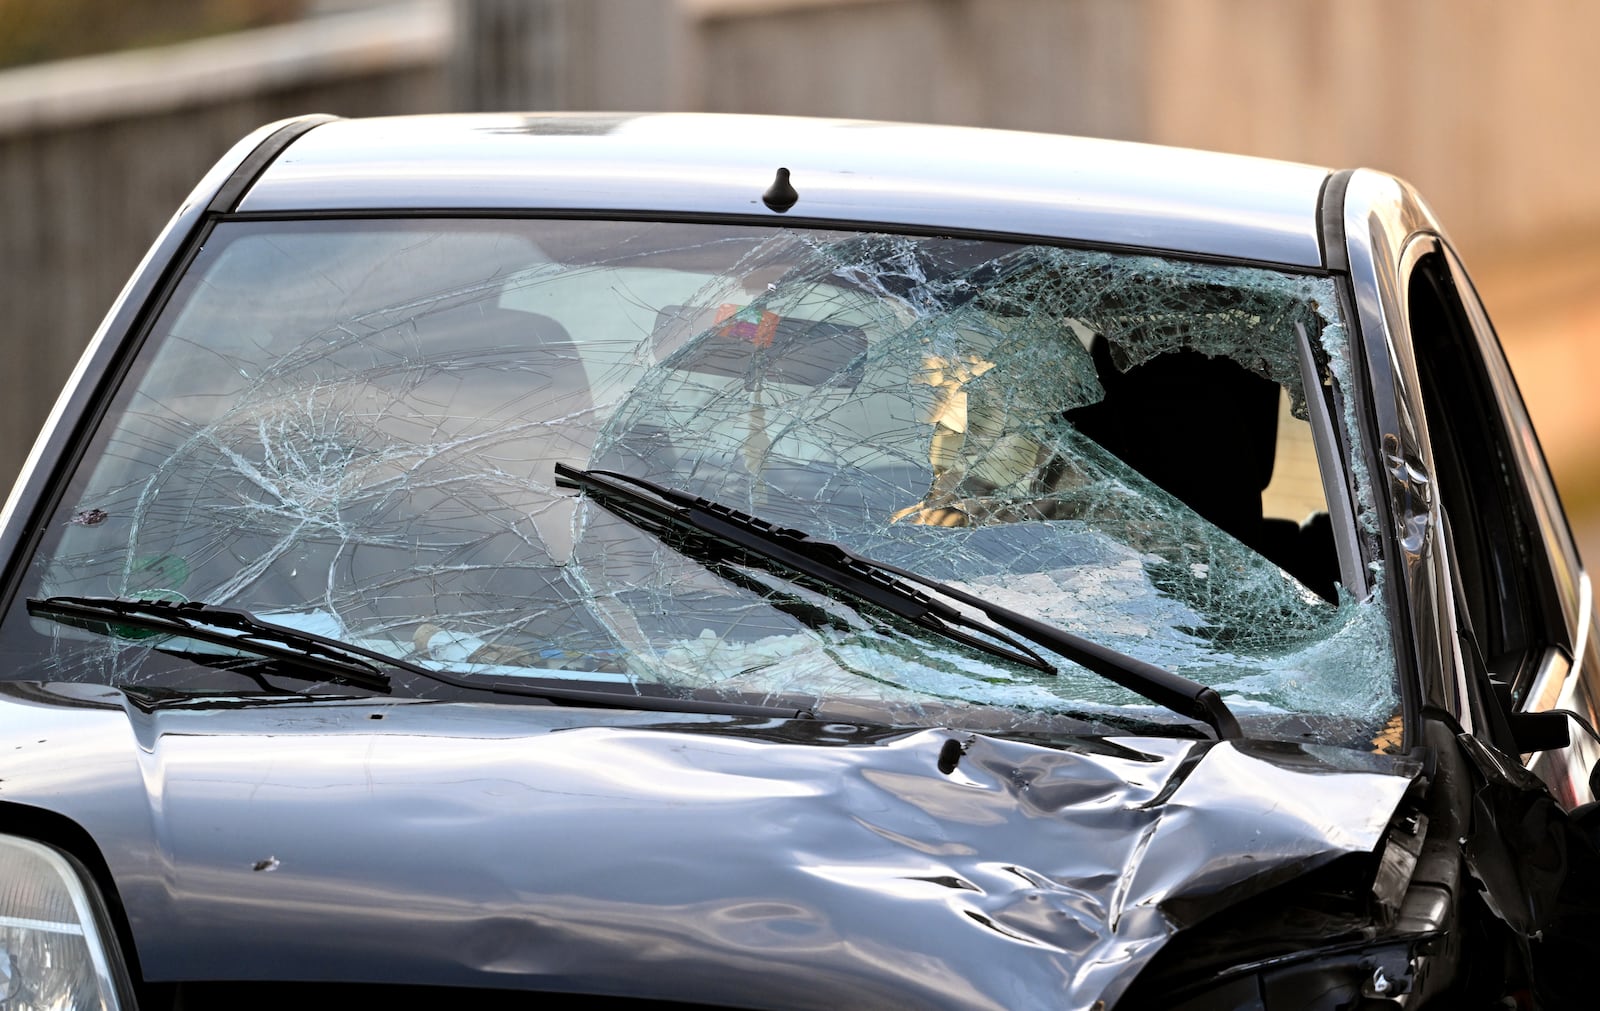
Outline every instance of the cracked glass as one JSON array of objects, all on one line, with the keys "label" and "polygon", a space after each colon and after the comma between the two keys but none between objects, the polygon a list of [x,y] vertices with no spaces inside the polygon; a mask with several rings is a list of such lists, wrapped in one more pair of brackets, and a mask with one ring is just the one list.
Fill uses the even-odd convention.
[{"label": "cracked glass", "polygon": [[[68,594],[212,602],[460,674],[796,703],[891,722],[1023,731],[1061,726],[1189,729],[1185,720],[1051,653],[1052,675],[978,651],[776,570],[694,560],[553,481],[555,463],[643,476],[958,587],[1217,688],[1251,733],[1371,742],[1398,707],[1381,565],[1360,588],[1341,585],[1321,470],[1356,481],[1356,515],[1372,513],[1364,469],[1320,462],[1309,431],[1296,332],[1308,334],[1322,372],[1308,388],[1332,399],[1349,352],[1332,280],[1255,267],[995,241],[729,225],[571,220],[344,221],[220,223],[156,320],[52,516],[21,596]],[[152,662],[167,640],[141,632],[101,637],[13,610],[3,630],[11,678],[248,687],[236,671]],[[1360,444],[1346,417],[1343,443]]]}]

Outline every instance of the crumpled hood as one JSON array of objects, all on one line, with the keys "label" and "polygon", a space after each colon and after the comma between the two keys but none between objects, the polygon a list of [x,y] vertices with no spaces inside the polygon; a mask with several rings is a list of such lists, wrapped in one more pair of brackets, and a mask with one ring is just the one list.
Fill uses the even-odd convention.
[{"label": "crumpled hood", "polygon": [[1342,855],[1373,850],[1417,770],[1414,763],[1328,748],[1139,738],[1085,741],[1071,751],[942,730],[877,733],[842,725],[478,704],[333,702],[139,711],[111,689],[71,686],[76,704],[48,695],[0,701],[0,750],[11,756],[0,782],[0,799],[54,809],[93,835],[119,887],[145,978],[373,981],[553,989],[744,1005],[1011,1008],[1038,1004],[1043,993],[1071,1008],[1118,996],[1159,947],[1182,925]]}]

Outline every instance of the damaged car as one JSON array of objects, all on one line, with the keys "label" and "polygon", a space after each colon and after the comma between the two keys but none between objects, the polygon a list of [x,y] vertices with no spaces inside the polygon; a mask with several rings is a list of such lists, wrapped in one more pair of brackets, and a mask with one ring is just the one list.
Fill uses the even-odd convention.
[{"label": "damaged car", "polygon": [[1588,1006],[1596,890],[1593,594],[1505,359],[1453,246],[1418,195],[1392,176],[1105,141],[946,127],[703,115],[493,115],[272,123],[236,146],[184,203],[96,332],[4,508],[0,646],[0,999],[8,1007],[342,1006],[368,1000],[781,1008],[1472,1008]]}]

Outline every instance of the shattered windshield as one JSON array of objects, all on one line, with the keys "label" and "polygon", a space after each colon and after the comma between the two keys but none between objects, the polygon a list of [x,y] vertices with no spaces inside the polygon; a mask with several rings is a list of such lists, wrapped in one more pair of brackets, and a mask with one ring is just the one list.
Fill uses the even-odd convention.
[{"label": "shattered windshield", "polygon": [[[1123,727],[1186,721],[1052,653],[1050,674],[969,647],[780,571],[687,555],[554,482],[555,464],[625,473],[706,498],[954,586],[1214,687],[1252,731],[1371,741],[1398,705],[1380,569],[1367,586],[1344,586],[1308,415],[1301,340],[1319,366],[1310,395],[1333,403],[1346,337],[1331,280],[1258,268],[994,241],[706,224],[576,221],[358,221],[221,223],[161,313],[58,506],[20,597],[75,595],[210,602],[460,674],[802,701],[821,711],[889,714],[897,721],[1024,729],[1059,716]],[[27,615],[14,605],[3,634],[10,678],[136,683],[156,676],[149,634],[103,637]]]}]

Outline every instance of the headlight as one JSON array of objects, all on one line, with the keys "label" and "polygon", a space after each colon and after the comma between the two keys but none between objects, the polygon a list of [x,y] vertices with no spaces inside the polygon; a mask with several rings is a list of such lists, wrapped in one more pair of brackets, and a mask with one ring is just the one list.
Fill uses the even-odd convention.
[{"label": "headlight", "polygon": [[27,839],[0,836],[0,1006],[10,1011],[29,1009],[130,1009],[126,972],[114,947],[108,947],[109,930],[101,905],[76,864],[54,849]]}]

